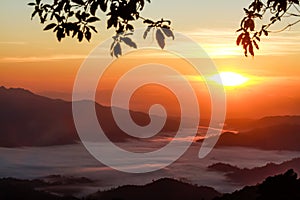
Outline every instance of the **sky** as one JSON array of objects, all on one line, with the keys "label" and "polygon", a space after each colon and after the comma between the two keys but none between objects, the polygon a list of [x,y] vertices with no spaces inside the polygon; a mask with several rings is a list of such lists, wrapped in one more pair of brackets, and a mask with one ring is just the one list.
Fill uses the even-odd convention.
[{"label": "sky", "polygon": [[[244,13],[242,8],[249,5],[249,0],[206,1],[202,0],[152,0],[152,3],[147,5],[142,15],[149,18],[158,19],[162,17],[172,20],[174,29],[188,36],[197,42],[213,60],[219,71],[229,71],[241,74],[249,79],[249,83],[236,87],[226,88],[228,118],[255,118],[270,115],[294,115],[300,113],[300,94],[299,90],[300,70],[299,66],[300,44],[300,24],[285,32],[273,34],[267,38],[263,38],[259,50],[254,58],[244,58],[242,49],[234,44],[237,36],[236,30]],[[86,57],[97,45],[111,36],[113,31],[105,31],[104,20],[98,25],[103,31],[93,37],[91,42],[78,43],[76,40],[66,39],[59,43],[52,32],[42,32],[43,27],[36,19],[30,20],[32,8],[26,5],[30,1],[16,0],[2,0],[0,10],[0,21],[1,25],[0,40],[0,85],[7,87],[20,87],[28,89],[39,94],[54,98],[62,98],[70,101],[74,81],[78,70]],[[144,110],[139,101],[134,101],[133,109]],[[144,27],[141,22],[136,22],[136,28]],[[101,103],[107,104],[100,96],[97,100]],[[159,98],[156,93],[151,100]]]}]

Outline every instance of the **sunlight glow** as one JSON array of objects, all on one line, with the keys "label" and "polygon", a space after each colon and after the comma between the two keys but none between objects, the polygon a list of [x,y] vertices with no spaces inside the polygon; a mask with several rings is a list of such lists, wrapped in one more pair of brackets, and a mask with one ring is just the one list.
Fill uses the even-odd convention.
[{"label": "sunlight glow", "polygon": [[248,81],[249,79],[242,75],[234,72],[222,72],[218,75],[214,75],[209,78],[210,80],[214,81],[219,84],[225,86],[233,87],[234,86],[238,86],[242,85]]}]

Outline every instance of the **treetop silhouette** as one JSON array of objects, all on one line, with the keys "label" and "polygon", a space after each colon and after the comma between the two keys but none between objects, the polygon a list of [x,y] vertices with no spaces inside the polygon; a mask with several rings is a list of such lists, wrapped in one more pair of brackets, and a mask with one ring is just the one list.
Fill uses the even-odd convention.
[{"label": "treetop silhouette", "polygon": [[[300,11],[299,0],[253,0],[249,7],[244,9],[246,16],[242,20],[240,25],[240,29],[237,30],[237,32],[241,32],[237,38],[236,44],[243,46],[245,56],[248,56],[248,52],[254,57],[254,47],[259,50],[259,46],[258,44],[261,40],[262,35],[268,36],[270,32],[271,33],[282,32],[300,22]],[[270,30],[273,25],[285,20],[288,18],[295,21],[286,25],[284,25],[282,29],[278,30]],[[265,18],[270,17],[265,24],[261,21]],[[260,26],[257,25],[259,22],[262,23]]]},{"label": "treetop silhouette", "polygon": [[[49,22],[43,30],[53,30],[59,42],[65,37],[69,37],[77,38],[80,43],[84,38],[88,41],[90,41],[93,33],[99,33],[94,23],[100,21],[99,12],[105,13],[106,19],[107,29],[115,29],[116,35],[112,37],[113,41],[110,51],[112,56],[118,56],[122,55],[121,43],[123,43],[133,48],[137,48],[136,44],[130,37],[135,28],[133,22],[141,19],[147,27],[143,36],[144,40],[148,35],[151,30],[160,48],[164,49],[166,37],[174,39],[174,35],[171,26],[171,21],[163,19],[156,21],[142,17],[141,14],[146,4],[152,2],[149,0],[52,0],[52,3],[44,3],[40,0],[27,4],[34,7],[31,18],[38,16],[42,24]],[[254,48],[259,49],[259,43],[263,35],[267,36],[273,32],[281,32],[300,22],[300,11],[299,0],[253,0],[248,8],[244,8],[245,16],[241,21],[240,27],[236,32],[240,32],[235,43],[243,47],[245,56],[251,55],[254,56]],[[270,29],[273,25],[285,19],[285,18],[296,19],[295,21],[286,25],[280,30],[274,31]],[[267,23],[263,23],[263,19],[269,16],[270,18]]]},{"label": "treetop silhouette", "polygon": [[142,20],[148,26],[143,36],[145,39],[151,30],[156,31],[156,39],[159,46],[163,49],[165,46],[165,37],[175,38],[171,28],[171,21],[162,19],[158,21],[147,19],[141,16],[140,13],[144,8],[146,3],[150,3],[150,0],[53,0],[51,4],[42,2],[41,0],[37,0],[27,5],[35,7],[31,17],[39,16],[40,23],[44,24],[49,21],[53,22],[45,26],[44,31],[51,30],[55,33],[58,40],[59,41],[66,37],[70,37],[77,38],[79,42],[83,42],[84,37],[87,41],[91,41],[92,33],[98,33],[97,29],[93,22],[100,21],[99,12],[106,14],[107,29],[115,28],[116,34],[113,38],[114,40],[111,47],[111,55],[117,57],[122,54],[121,47],[121,43],[124,43],[130,47],[137,48],[137,46],[130,38],[130,36],[134,30],[133,22],[137,20]]}]

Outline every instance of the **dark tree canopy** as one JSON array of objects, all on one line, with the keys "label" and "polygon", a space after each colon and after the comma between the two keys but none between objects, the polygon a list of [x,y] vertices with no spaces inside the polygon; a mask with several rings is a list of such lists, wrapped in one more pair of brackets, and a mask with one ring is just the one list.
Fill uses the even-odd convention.
[{"label": "dark tree canopy", "polygon": [[[141,16],[141,13],[144,8],[146,3],[150,3],[150,0],[52,0],[51,3],[43,3],[42,0],[36,0],[28,5],[35,7],[31,18],[38,16],[42,24],[48,23],[43,30],[53,30],[58,40],[59,41],[68,36],[77,38],[80,43],[84,38],[89,42],[93,33],[99,33],[93,22],[100,21],[99,14],[101,12],[105,14],[104,20],[108,29],[115,29],[117,35],[113,36],[114,40],[111,47],[111,55],[117,57],[122,55],[121,43],[123,43],[133,48],[137,48],[137,46],[130,36],[134,30],[134,26],[133,22],[137,20],[142,20],[147,26],[143,36],[145,39],[150,31],[155,31],[155,37],[159,46],[163,49],[165,46],[165,39],[170,38],[174,39],[174,35],[170,26],[172,21],[162,19],[158,21],[148,19]],[[236,31],[240,33],[235,43],[243,47],[245,56],[251,55],[254,56],[254,48],[259,49],[259,44],[262,35],[268,36],[272,32],[278,32],[283,31],[299,22],[300,12],[299,0],[253,0],[248,8],[244,8],[246,16],[241,20],[240,28]],[[272,26],[280,21],[287,20],[283,18],[296,19],[291,23],[284,26],[281,30],[275,31],[269,30]],[[265,24],[266,18],[269,18]]]},{"label": "dark tree canopy", "polygon": [[[253,0],[249,7],[244,9],[246,16],[242,20],[240,25],[240,29],[237,30],[237,32],[241,32],[238,37],[236,41],[237,45],[242,45],[246,57],[249,53],[254,57],[254,47],[259,50],[258,42],[260,42],[262,35],[268,36],[270,32],[271,33],[279,32],[283,31],[296,24],[300,22],[300,11],[299,0]],[[282,29],[275,31],[271,30],[272,26],[273,25],[285,20],[288,18],[295,21],[283,26]],[[267,16],[269,18],[266,23],[262,22]],[[261,25],[257,25],[260,21]]]},{"label": "dark tree canopy", "polygon": [[40,0],[35,0],[37,1],[28,4],[29,6],[33,6],[34,10],[32,14],[32,18],[38,16],[42,24],[48,23],[43,30],[53,30],[58,40],[59,41],[68,36],[77,38],[80,43],[84,38],[89,42],[93,33],[98,33],[97,29],[93,22],[100,21],[99,12],[105,13],[106,19],[107,29],[115,29],[116,33],[113,37],[114,41],[111,47],[111,55],[117,57],[122,54],[121,47],[121,42],[133,48],[137,48],[137,45],[131,40],[130,36],[134,30],[133,22],[137,20],[142,20],[148,26],[143,36],[145,39],[151,30],[156,31],[156,39],[160,47],[164,49],[165,43],[165,38],[169,37],[174,39],[174,35],[170,26],[172,21],[162,19],[158,21],[154,21],[143,17],[140,14],[146,3],[150,3],[150,0],[52,0],[52,3],[44,3]]}]

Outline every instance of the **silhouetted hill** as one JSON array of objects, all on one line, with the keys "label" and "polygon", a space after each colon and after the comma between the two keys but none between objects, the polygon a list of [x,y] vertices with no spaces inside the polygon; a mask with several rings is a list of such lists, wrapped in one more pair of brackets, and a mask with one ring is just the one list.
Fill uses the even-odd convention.
[{"label": "silhouetted hill", "polygon": [[252,125],[253,126],[258,128],[263,127],[278,125],[295,124],[300,124],[300,116],[268,116],[255,121]]},{"label": "silhouetted hill", "polygon": [[[176,180],[164,178],[143,186],[135,186],[129,185],[120,187],[106,191],[100,191],[82,198],[86,200],[137,200],[143,199],[144,200],[164,199],[181,200],[199,200],[203,199],[208,200],[212,199],[217,200],[300,200],[300,179],[297,178],[297,174],[291,169],[282,174],[266,178],[262,183],[252,186],[247,186],[242,189],[229,194],[221,194],[212,188],[203,186],[197,186],[181,182]],[[79,200],[72,196],[65,196],[53,194],[48,192],[47,187],[50,184],[42,180],[20,180],[12,178],[2,178],[0,181],[0,200],[19,200],[23,199],[34,200]]]},{"label": "silhouetted hill", "polygon": [[[5,147],[30,146],[44,146],[57,145],[72,144],[78,142],[79,140],[73,121],[72,110],[72,103],[61,100],[52,99],[37,95],[27,90],[16,88],[8,89],[4,87],[0,87],[0,133],[1,135],[0,146]],[[96,110],[100,124],[110,140],[117,142],[123,142],[130,138],[135,139],[126,134],[118,127],[113,119],[111,108],[95,104]],[[131,111],[131,114],[136,122],[141,125],[145,125],[149,123],[150,119],[148,115],[143,113]],[[168,118],[163,131],[177,131],[179,123],[176,123],[176,120]],[[120,110],[124,112],[121,108]]]},{"label": "silhouetted hill", "polygon": [[210,170],[222,172],[226,172],[225,176],[229,179],[230,182],[233,182],[238,183],[242,185],[251,185],[256,184],[262,181],[269,176],[271,176],[282,173],[289,169],[294,169],[295,173],[300,173],[300,158],[296,158],[289,161],[284,162],[280,164],[269,163],[266,165],[261,167],[257,167],[250,169],[247,168],[241,169],[235,166],[232,166],[228,164],[221,163],[217,163],[210,166],[207,168]]},{"label": "silhouetted hill", "polygon": [[300,151],[300,143],[299,145],[300,137],[300,123],[296,124],[281,124],[265,127],[259,128],[255,128],[249,131],[241,132],[238,134],[231,133],[229,132],[222,134],[218,142],[217,141],[217,146],[239,146],[257,148],[267,150],[291,150]]},{"label": "silhouetted hill", "polygon": [[77,198],[70,196],[59,196],[35,189],[37,187],[45,186],[47,184],[42,181],[36,180],[31,181],[27,180],[21,180],[10,178],[3,178],[5,179],[0,179],[0,199],[3,200],[56,200],[78,200]]},{"label": "silhouetted hill", "polygon": [[300,116],[290,116],[286,115],[288,116],[269,116],[259,119],[226,119],[225,126],[226,129],[233,129],[244,132],[256,128],[263,128],[270,127],[276,125],[281,125],[296,124],[300,124]]},{"label": "silhouetted hill", "polygon": [[40,179],[42,181],[46,183],[48,184],[46,185],[65,185],[82,184],[93,183],[93,181],[85,177],[76,177],[70,176],[54,175],[50,175],[45,177],[44,177]]},{"label": "silhouetted hill", "polygon": [[213,200],[300,200],[300,179],[297,179],[297,174],[293,170],[289,170],[283,174],[274,176],[273,177],[269,177],[264,181],[262,183],[255,186],[247,186],[240,190],[234,192],[230,194],[225,194],[221,197],[217,197]]},{"label": "silhouetted hill", "polygon": [[[209,200],[222,195],[212,188],[203,186],[200,187],[178,181],[177,180],[164,178],[143,186],[133,186],[129,185],[120,187],[106,191],[98,192],[87,196],[83,199],[92,200],[98,199],[105,200],[120,199],[127,200],[143,199],[144,200],[163,199],[182,200],[180,199],[197,200],[201,199],[205,200]],[[44,181],[44,179],[38,180],[22,180],[11,178],[0,179],[0,200],[14,200],[23,199],[34,200],[38,199],[43,200],[77,200],[72,196],[63,196],[61,192],[59,197],[51,193],[51,187],[55,184]],[[50,177],[52,178],[80,180],[83,178],[67,177],[59,176],[55,175]],[[65,184],[59,184],[56,186],[62,186]]]},{"label": "silhouetted hill", "polygon": [[[300,141],[300,116],[273,116],[267,117],[257,120],[243,119],[228,119],[224,128],[228,130],[235,130],[224,132],[220,137],[216,145],[217,147],[226,146],[237,146],[255,148],[266,150],[285,150],[300,151],[300,146],[298,141]],[[204,140],[202,139],[196,141],[201,142]]]},{"label": "silhouetted hill", "polygon": [[89,196],[87,199],[90,200],[110,200],[114,199],[123,200],[142,200],[140,199],[147,200],[163,199],[182,200],[184,199],[189,200],[208,200],[221,195],[221,194],[212,188],[208,187],[200,186],[200,187],[186,183],[181,182],[176,180],[164,178],[143,186],[124,186],[114,189],[108,191],[98,192]]},{"label": "silhouetted hill", "polygon": [[220,163],[216,163],[209,166],[208,167],[209,170],[221,172],[234,172],[240,170],[241,170],[241,169],[235,166],[229,165],[231,164],[222,163],[218,162]]}]

